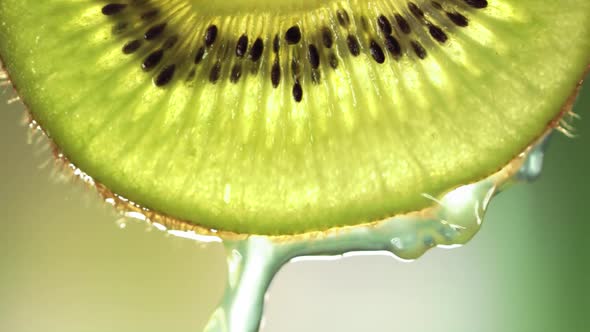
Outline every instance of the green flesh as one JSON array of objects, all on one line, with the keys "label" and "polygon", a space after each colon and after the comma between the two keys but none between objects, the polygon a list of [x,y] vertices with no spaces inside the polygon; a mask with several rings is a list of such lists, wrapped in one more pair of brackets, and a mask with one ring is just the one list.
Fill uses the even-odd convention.
[{"label": "green flesh", "polygon": [[[1,0],[0,5],[0,55],[15,86],[37,120],[64,154],[76,165],[112,191],[154,211],[207,228],[250,234],[291,234],[369,222],[427,207],[432,203],[423,194],[437,196],[456,187],[482,179],[504,166],[543,133],[571,94],[590,59],[590,0],[489,0],[487,8],[477,9],[462,0],[438,0],[444,11],[427,1],[413,1],[426,15],[421,21],[409,10],[406,0],[366,1],[262,1],[248,2],[228,1],[134,1],[119,13],[106,16],[100,11],[109,1],[71,0]],[[258,36],[265,46],[259,61],[235,56],[236,41],[243,33],[249,36],[249,51]],[[376,18],[383,13],[393,25],[392,35],[401,43],[401,56],[394,56],[387,50]],[[135,54],[123,54],[122,47],[131,40],[140,39],[151,26],[166,21],[164,33],[151,41],[144,41]],[[179,39],[153,70],[144,73],[141,62],[175,34]],[[194,64],[195,53],[204,43],[205,30],[214,23],[218,28],[217,37],[199,64]],[[173,79],[161,88],[153,84],[166,66],[176,65]],[[292,25],[299,25],[303,38],[295,45],[286,44],[284,35]],[[319,48],[320,64],[314,71],[307,55],[309,43]],[[413,31],[406,36],[392,18],[398,12],[408,21]],[[371,56],[370,40],[378,43],[386,56],[382,65]],[[353,57],[346,41],[348,33],[357,36],[361,54]],[[452,22],[445,13],[455,11],[469,19],[467,28]],[[321,27],[329,27],[335,43],[329,50],[322,42]],[[274,89],[270,73],[278,57],[282,76]],[[447,42],[436,41],[428,31],[433,25],[445,31]],[[138,18],[142,13],[158,7],[160,15],[147,22]],[[346,10],[351,21],[346,27],[338,23],[337,10]],[[426,52],[426,59],[419,59],[409,40],[420,43]],[[237,64],[243,68],[239,82],[230,82],[231,70]],[[297,103],[292,92],[297,79],[302,89],[302,100]],[[272,46],[275,35],[281,36],[280,50],[276,55]],[[219,79],[211,84],[211,70],[219,63]],[[127,21],[127,29],[113,35],[113,27]],[[291,58],[298,59],[299,74],[291,72]],[[331,53],[339,61],[336,70],[329,65]],[[361,17],[366,17],[367,27],[363,29]],[[187,81],[193,68],[195,76]]]}]

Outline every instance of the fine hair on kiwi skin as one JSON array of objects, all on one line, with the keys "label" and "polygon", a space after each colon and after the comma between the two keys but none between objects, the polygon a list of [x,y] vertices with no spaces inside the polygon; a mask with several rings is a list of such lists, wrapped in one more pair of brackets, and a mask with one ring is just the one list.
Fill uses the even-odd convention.
[{"label": "fine hair on kiwi skin", "polygon": [[[97,1],[100,7],[97,12],[110,30],[109,36],[104,36],[117,46],[121,66],[136,68],[141,71],[147,89],[154,91],[175,91],[181,86],[210,91],[218,90],[224,84],[239,87],[245,94],[252,84],[264,85],[265,95],[281,98],[285,105],[303,105],[318,102],[313,90],[328,89],[333,83],[332,77],[355,71],[359,66],[370,77],[389,65],[399,66],[402,78],[406,66],[427,76],[431,73],[419,65],[441,56],[436,54],[441,49],[452,46],[454,40],[478,28],[474,20],[494,2],[465,0],[447,1],[399,1],[386,10],[362,11],[338,4],[326,7],[324,15],[319,15],[313,20],[296,17],[275,22],[261,14],[265,24],[259,24],[255,21],[241,22],[237,19],[230,20],[214,14],[187,27],[183,22],[195,23],[189,19],[191,2],[172,1],[165,4],[157,1]],[[369,80],[353,83],[372,85]],[[169,211],[155,208],[164,215]],[[201,4],[207,8],[215,5]],[[294,232],[306,231],[302,228]]]}]

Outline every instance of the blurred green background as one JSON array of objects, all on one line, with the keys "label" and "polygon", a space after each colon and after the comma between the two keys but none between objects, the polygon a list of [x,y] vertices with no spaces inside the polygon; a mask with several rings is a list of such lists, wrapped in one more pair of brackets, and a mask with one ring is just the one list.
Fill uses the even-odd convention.
[{"label": "blurred green background", "polygon": [[[575,109],[584,119],[575,123],[579,137],[573,140],[557,134],[550,146],[542,179],[531,185],[519,185],[500,195],[493,203],[482,230],[467,246],[451,250],[435,249],[414,263],[404,263],[385,256],[353,257],[333,262],[300,262],[287,265],[278,275],[271,288],[265,315],[267,332],[322,331],[441,331],[466,332],[587,331],[590,327],[590,218],[587,213],[590,206],[590,87],[588,83]],[[98,200],[93,191],[56,176],[44,144],[27,144],[27,130],[21,123],[23,108],[18,104],[6,105],[9,95],[6,91],[0,99],[0,283],[0,332],[127,332],[200,331],[221,295],[226,267],[220,245],[200,245],[187,240],[170,237],[143,224],[130,224],[123,230],[116,225],[117,215]]]}]

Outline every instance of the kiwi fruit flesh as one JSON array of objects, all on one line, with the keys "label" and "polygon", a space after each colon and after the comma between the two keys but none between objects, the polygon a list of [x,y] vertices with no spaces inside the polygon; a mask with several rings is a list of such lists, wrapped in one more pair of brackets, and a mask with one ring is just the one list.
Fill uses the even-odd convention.
[{"label": "kiwi fruit flesh", "polygon": [[0,56],[10,79],[37,122],[66,158],[108,189],[140,206],[185,223],[230,233],[278,235],[305,233],[371,222],[431,206],[424,193],[437,197],[459,186],[481,180],[505,166],[550,128],[590,62],[590,2],[586,0],[539,1],[535,0],[352,0],[348,1],[276,0],[234,1],[168,0],[1,0],[0,5]]}]

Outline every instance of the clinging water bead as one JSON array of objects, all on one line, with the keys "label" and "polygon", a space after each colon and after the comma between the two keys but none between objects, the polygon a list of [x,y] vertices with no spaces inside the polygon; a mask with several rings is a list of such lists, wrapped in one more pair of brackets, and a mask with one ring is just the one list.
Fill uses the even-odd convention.
[{"label": "clinging water bead", "polygon": [[58,0],[1,0],[0,5],[0,54],[5,68],[33,116],[65,156],[107,190],[159,216],[169,226],[230,236],[238,234],[292,235],[370,223],[428,208],[434,202],[424,197],[439,197],[458,187],[479,181],[502,169],[556,124],[590,60],[590,2],[584,0],[539,1],[535,0],[254,0],[250,1],[162,0],[106,0],[84,1]]}]

